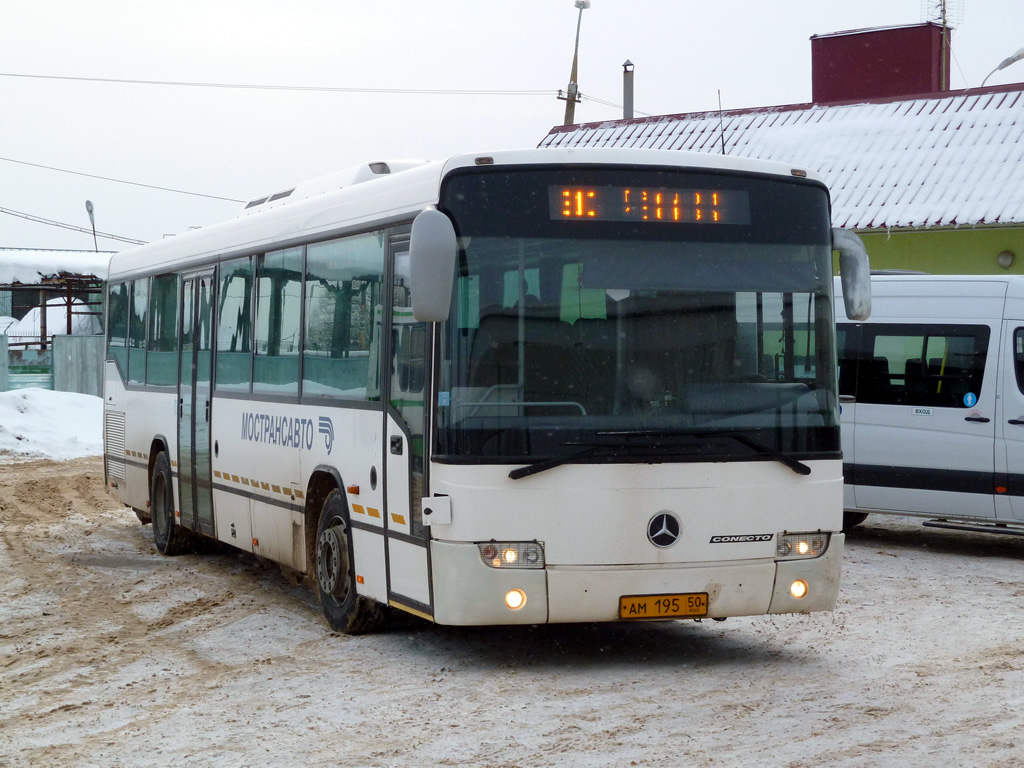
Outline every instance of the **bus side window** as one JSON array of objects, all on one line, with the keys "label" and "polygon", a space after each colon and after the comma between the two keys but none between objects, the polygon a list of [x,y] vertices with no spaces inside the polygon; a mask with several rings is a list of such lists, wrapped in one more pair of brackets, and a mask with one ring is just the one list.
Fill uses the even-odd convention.
[{"label": "bus side window", "polygon": [[218,299],[216,349],[216,390],[223,391],[249,392],[251,379],[252,291],[252,262],[248,256],[221,264],[219,274],[220,279]]},{"label": "bus side window", "polygon": [[133,281],[128,344],[129,350],[129,384],[145,384],[146,356],[146,340],[148,293],[149,278],[141,278]]},{"label": "bus side window", "polygon": [[117,364],[122,377],[127,381],[128,355],[128,331],[130,310],[129,303],[130,283],[118,283],[109,285],[108,294],[107,359],[114,360]]},{"label": "bus side window", "polygon": [[147,349],[146,384],[156,386],[171,386],[177,384],[177,329],[178,289],[179,279],[177,274],[152,277],[149,314],[149,339]]},{"label": "bus side window", "polygon": [[298,394],[301,317],[303,247],[295,247],[268,253],[257,258],[256,291],[256,340],[253,374],[253,391],[278,395],[293,395]]},{"label": "bus side window", "polygon": [[372,363],[379,345],[376,310],[382,302],[381,285],[384,273],[385,241],[381,233],[371,233],[310,245],[307,249],[305,292],[305,328],[303,348],[303,394],[355,400],[374,399],[374,388],[369,386]]}]

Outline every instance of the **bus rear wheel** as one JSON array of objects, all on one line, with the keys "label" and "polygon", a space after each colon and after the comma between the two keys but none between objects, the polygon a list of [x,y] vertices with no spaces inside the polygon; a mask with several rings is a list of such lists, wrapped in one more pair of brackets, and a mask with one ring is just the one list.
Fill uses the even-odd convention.
[{"label": "bus rear wheel", "polygon": [[186,531],[176,524],[174,514],[174,500],[170,462],[166,452],[161,451],[156,457],[150,484],[150,502],[154,543],[160,553],[167,556],[174,556],[186,552],[189,542],[189,537]]},{"label": "bus rear wheel", "polygon": [[371,631],[381,626],[385,617],[384,607],[376,601],[357,594],[353,553],[346,502],[340,491],[335,489],[326,497],[320,516],[313,560],[317,598],[327,622],[333,630],[349,634],[359,634]]}]

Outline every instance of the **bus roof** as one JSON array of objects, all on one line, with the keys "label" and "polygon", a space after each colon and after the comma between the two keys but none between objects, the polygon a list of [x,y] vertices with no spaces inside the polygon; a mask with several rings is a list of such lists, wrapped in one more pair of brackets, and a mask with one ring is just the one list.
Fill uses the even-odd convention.
[{"label": "bus roof", "polygon": [[381,163],[364,164],[269,197],[278,197],[274,205],[260,210],[267,197],[248,204],[257,210],[217,224],[115,254],[110,261],[109,280],[116,281],[144,274],[185,270],[224,259],[275,249],[317,239],[325,239],[361,229],[387,226],[412,217],[425,208],[437,204],[441,178],[456,168],[513,165],[592,165],[597,164],[670,167],[806,178],[821,181],[817,174],[781,163],[726,156],[664,150],[609,148],[554,148],[507,150],[490,153],[471,153],[454,156],[442,162],[416,163],[404,161],[395,164],[399,172],[380,172]]}]

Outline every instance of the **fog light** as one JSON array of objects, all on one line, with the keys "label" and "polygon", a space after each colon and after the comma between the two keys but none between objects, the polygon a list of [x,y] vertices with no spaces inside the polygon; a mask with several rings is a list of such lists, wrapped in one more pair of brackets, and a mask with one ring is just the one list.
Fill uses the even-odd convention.
[{"label": "fog light", "polygon": [[512,610],[517,610],[523,607],[526,602],[526,596],[524,592],[518,589],[515,589],[508,592],[505,597],[505,601],[508,608]]},{"label": "fog light", "polygon": [[805,597],[809,590],[807,582],[801,579],[798,579],[791,584],[790,591],[792,596],[797,599],[801,599]]}]

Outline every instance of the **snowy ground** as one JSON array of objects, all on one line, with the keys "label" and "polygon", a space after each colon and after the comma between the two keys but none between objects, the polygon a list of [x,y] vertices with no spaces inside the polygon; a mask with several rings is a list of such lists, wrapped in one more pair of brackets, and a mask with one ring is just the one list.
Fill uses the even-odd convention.
[{"label": "snowy ground", "polygon": [[[0,748],[0,766],[596,766],[1018,766],[1024,763],[1024,613],[1024,540],[920,528],[912,519],[874,517],[848,538],[842,602],[834,613],[704,622],[507,628],[451,629],[403,620],[377,636],[334,636],[321,621],[310,592],[250,556],[221,552],[163,558],[152,547],[151,530],[105,495],[98,456],[61,461],[39,460],[0,465]],[[0,425],[6,421],[9,395],[0,395]],[[44,413],[61,413],[63,404],[51,403]]]},{"label": "snowy ground", "polygon": [[0,464],[16,459],[39,458],[68,459],[102,454],[102,400],[94,396],[71,393],[61,393],[35,388],[0,392]]}]

